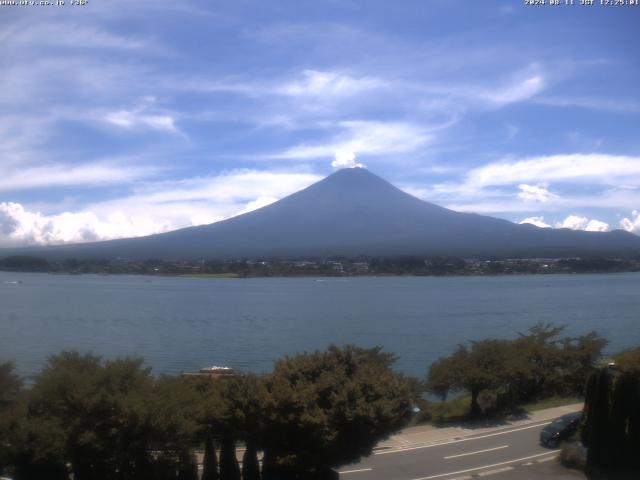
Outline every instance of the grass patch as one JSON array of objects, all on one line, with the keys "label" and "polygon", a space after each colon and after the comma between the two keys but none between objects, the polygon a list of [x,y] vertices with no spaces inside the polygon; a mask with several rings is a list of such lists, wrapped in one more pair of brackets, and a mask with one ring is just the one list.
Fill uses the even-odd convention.
[{"label": "grass patch", "polygon": [[461,395],[451,400],[440,402],[430,402],[426,400],[420,402],[419,406],[421,410],[419,414],[414,417],[411,423],[413,425],[418,425],[430,423],[433,424],[443,424],[462,420],[468,415],[470,408],[470,395]]},{"label": "grass patch", "polygon": [[497,410],[495,406],[496,396],[494,392],[487,391],[480,395],[479,402],[483,414],[480,418],[469,419],[470,403],[471,399],[469,394],[460,395],[450,400],[441,402],[435,402],[424,400],[417,402],[421,412],[414,416],[409,426],[414,426],[428,424],[443,425],[471,420],[492,420],[507,418],[516,415],[522,415],[538,410],[584,402],[584,398],[574,397],[552,397],[521,405],[515,405],[507,409]]},{"label": "grass patch", "polygon": [[535,402],[524,404],[519,406],[523,411],[528,412],[550,408],[551,408],[584,402],[584,398],[576,397],[549,397],[551,398],[542,399]]}]

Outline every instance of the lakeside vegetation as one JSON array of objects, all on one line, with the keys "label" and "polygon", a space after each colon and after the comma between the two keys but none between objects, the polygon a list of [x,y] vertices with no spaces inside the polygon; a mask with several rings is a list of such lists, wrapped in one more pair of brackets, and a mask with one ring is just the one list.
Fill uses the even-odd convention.
[{"label": "lakeside vegetation", "polygon": [[[259,377],[250,374],[219,379],[165,376],[153,377],[141,359],[126,358],[107,360],[88,354],[65,352],[51,357],[30,388],[24,389],[22,380],[12,372],[12,364],[0,366],[0,436],[2,440],[0,471],[18,480],[52,479],[97,480],[120,479],[192,480],[196,478],[195,452],[204,449],[204,479],[241,479],[240,469],[236,457],[236,441],[245,444],[243,464],[244,479],[333,478],[332,466],[349,462],[368,454],[379,441],[403,426],[410,417],[412,401],[408,383],[403,376],[392,371],[393,356],[377,348],[367,349],[347,346],[280,359],[271,374]],[[257,450],[263,452],[261,478],[258,469]]]},{"label": "lakeside vegetation", "polygon": [[487,339],[459,345],[452,355],[439,359],[431,365],[426,380],[426,390],[444,400],[450,392],[465,392],[471,396],[469,415],[476,418],[487,411],[481,408],[479,399],[483,393],[494,399],[490,411],[506,411],[545,398],[579,396],[583,394],[585,380],[600,358],[607,341],[593,331],[577,337],[560,337],[565,328],[546,323],[538,323],[514,340]]},{"label": "lakeside vegetation", "polygon": [[577,257],[567,258],[539,258],[511,259],[491,258],[473,259],[454,257],[424,257],[414,256],[378,257],[294,258],[290,259],[274,258],[258,259],[242,258],[221,260],[217,259],[206,259],[171,261],[158,259],[135,260],[131,259],[74,259],[54,260],[33,256],[20,255],[0,258],[0,270],[19,272],[40,272],[74,274],[119,274],[174,275],[209,278],[320,276],[404,275],[423,276],[469,276],[582,273],[640,272],[640,258]]},{"label": "lakeside vegetation", "polygon": [[585,402],[582,421],[579,430],[572,441],[564,444],[560,457],[562,463],[569,467],[584,470],[589,478],[595,480],[636,480],[640,471],[640,346],[614,355],[610,364],[596,369],[591,372],[586,383]]},{"label": "lakeside vegetation", "polygon": [[[133,479],[194,480],[199,478],[197,463],[202,463],[202,480],[335,479],[333,468],[369,455],[378,442],[411,423],[486,419],[526,412],[534,403],[557,402],[564,397],[570,404],[582,398],[586,378],[601,373],[602,350],[607,341],[593,332],[575,337],[562,336],[563,327],[540,323],[511,340],[488,339],[459,346],[451,355],[432,364],[424,381],[399,374],[392,369],[395,357],[379,348],[336,347],[277,360],[271,373],[264,375],[243,374],[214,379],[209,377],[155,376],[139,357],[105,360],[90,354],[65,352],[52,356],[27,388],[10,363],[0,363],[0,473],[18,480],[46,479],[61,480],[126,480]],[[586,441],[594,445],[612,436],[625,442],[623,451],[636,448],[640,402],[635,403],[640,369],[640,347],[613,356],[623,375],[606,385],[617,385],[610,393],[592,393],[606,380],[592,380],[587,391]],[[462,393],[448,402],[429,402],[424,395],[426,391],[444,397],[451,392]],[[601,402],[604,397],[616,399],[606,409]],[[236,457],[240,444],[244,447],[241,463]],[[595,428],[588,423],[605,417]]]}]

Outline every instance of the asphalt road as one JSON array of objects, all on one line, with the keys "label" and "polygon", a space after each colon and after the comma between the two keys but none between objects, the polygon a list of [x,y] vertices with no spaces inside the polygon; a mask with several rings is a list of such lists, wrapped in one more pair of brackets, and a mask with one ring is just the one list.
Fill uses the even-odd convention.
[{"label": "asphalt road", "polygon": [[500,478],[509,478],[506,472],[512,471],[513,467],[541,465],[556,457],[558,451],[540,446],[538,441],[541,429],[550,422],[543,422],[530,425],[501,429],[478,435],[431,445],[411,446],[390,450],[379,451],[358,463],[340,468],[339,471],[341,480],[446,480],[495,474]]}]

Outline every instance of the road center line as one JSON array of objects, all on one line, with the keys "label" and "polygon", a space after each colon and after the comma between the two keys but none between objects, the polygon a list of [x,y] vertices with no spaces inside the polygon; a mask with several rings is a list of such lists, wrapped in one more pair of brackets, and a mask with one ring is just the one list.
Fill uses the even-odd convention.
[{"label": "road center line", "polygon": [[428,480],[452,475],[456,475],[473,471],[486,469],[518,462],[546,455],[557,454],[561,450],[554,450],[552,451],[543,453],[506,461],[488,465],[471,468],[467,469],[424,477],[420,477],[411,480]]},{"label": "road center line", "polygon": [[445,456],[444,459],[449,459],[461,457],[471,455],[488,452],[506,448],[510,445],[502,445],[504,446],[500,446],[492,448],[482,450],[473,452],[466,453],[448,456]]},{"label": "road center line", "polygon": [[359,473],[360,472],[372,471],[372,468],[367,468],[363,469],[350,470],[342,471],[338,471],[339,475],[340,474]]},{"label": "road center line", "polygon": [[429,448],[456,443],[469,441],[507,434],[519,431],[543,426],[552,423],[549,421],[545,422],[509,430],[477,436],[442,442],[416,446],[415,447],[399,448],[374,453],[374,455],[384,455],[420,449]]}]

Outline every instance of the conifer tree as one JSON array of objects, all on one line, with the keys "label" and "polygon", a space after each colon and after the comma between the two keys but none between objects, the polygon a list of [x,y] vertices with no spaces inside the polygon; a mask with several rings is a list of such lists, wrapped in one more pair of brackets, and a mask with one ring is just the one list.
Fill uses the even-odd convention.
[{"label": "conifer tree", "polygon": [[247,442],[247,443],[245,452],[243,456],[243,460],[242,477],[243,480],[260,480],[260,475],[259,464],[257,456],[257,450],[255,445],[252,441]]},{"label": "conifer tree", "polygon": [[207,432],[205,443],[202,480],[217,480],[219,479],[217,458],[216,457],[215,445],[210,432]]},{"label": "conifer tree", "polygon": [[236,454],[235,442],[231,433],[227,431],[223,436],[221,448],[220,461],[220,480],[240,480],[241,476]]}]

